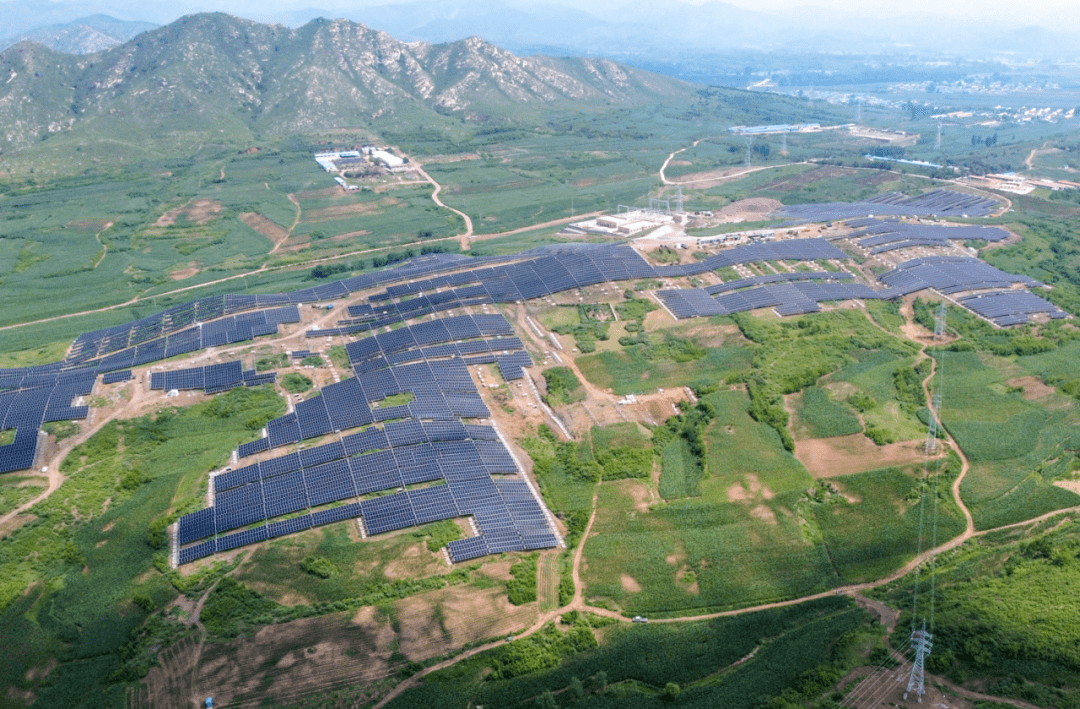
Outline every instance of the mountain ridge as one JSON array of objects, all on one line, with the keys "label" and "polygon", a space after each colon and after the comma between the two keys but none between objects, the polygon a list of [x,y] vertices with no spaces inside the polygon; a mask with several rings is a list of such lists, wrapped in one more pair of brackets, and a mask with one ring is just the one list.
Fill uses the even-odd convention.
[{"label": "mountain ridge", "polygon": [[284,134],[334,126],[362,125],[432,113],[464,120],[505,119],[520,112],[564,106],[633,105],[685,96],[692,90],[688,84],[605,60],[517,56],[476,37],[440,44],[400,41],[385,33],[348,20],[316,19],[296,29],[259,23],[216,12],[191,15],[143,33],[120,45],[90,55],[68,55],[24,41],[0,53],[0,148],[21,150],[56,133],[73,130],[92,119],[135,123],[176,131],[188,123],[232,122],[254,133]]}]

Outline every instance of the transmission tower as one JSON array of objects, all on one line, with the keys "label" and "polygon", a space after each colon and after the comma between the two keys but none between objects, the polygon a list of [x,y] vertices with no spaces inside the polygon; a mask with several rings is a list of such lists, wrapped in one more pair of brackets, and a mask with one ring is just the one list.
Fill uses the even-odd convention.
[{"label": "transmission tower", "polygon": [[938,123],[937,128],[937,135],[936,139],[935,150],[940,150],[941,146],[942,123]]},{"label": "transmission tower", "polygon": [[681,213],[684,212],[684,197],[682,189],[682,185],[677,185],[677,191],[676,200],[677,212]]},{"label": "transmission tower", "polygon": [[786,140],[787,132],[782,132],[782,143],[781,152],[786,155],[787,153],[787,147]]},{"label": "transmission tower", "polygon": [[911,669],[907,686],[904,696],[905,701],[909,692],[916,691],[919,703],[925,693],[924,678],[924,669],[925,657],[930,654],[932,647],[932,634],[926,631],[926,621],[924,620],[921,630],[913,631],[910,638],[911,648],[916,651],[916,657]]},{"label": "transmission tower", "polygon": [[[924,681],[925,657],[931,653],[936,595],[936,555],[932,554],[930,558],[930,589],[929,608],[930,628],[928,632],[926,614],[923,612],[921,630],[914,627],[915,618],[918,611],[918,581],[916,577],[916,591],[913,599],[913,628],[910,637],[910,647],[915,650],[916,656],[911,668],[904,698],[914,690],[920,703],[925,692]],[[938,368],[934,378],[934,392],[931,396],[929,429],[925,450],[928,455],[937,452],[938,429],[942,398],[941,387],[942,379],[940,349],[946,329],[947,307],[942,301],[935,315],[935,325],[933,342],[934,358]],[[933,484],[929,493],[933,503],[930,546],[931,551],[937,548],[938,507],[937,503],[940,474],[940,459],[936,459],[934,467]],[[920,521],[919,544],[921,554],[926,493],[920,503]],[[928,463],[926,470],[928,476],[930,471]]]},{"label": "transmission tower", "polygon": [[[937,443],[939,428],[939,422],[941,402],[940,377],[936,377],[935,391],[932,395],[929,416],[929,428],[924,450],[928,454],[937,453]],[[936,352],[945,333],[947,312],[945,305],[942,301],[935,316],[935,326],[933,344]],[[935,357],[936,362],[940,365],[940,359]]]},{"label": "transmission tower", "polygon": [[746,150],[745,159],[745,165],[748,169],[751,165],[751,151],[752,137],[745,137]]},{"label": "transmission tower", "polygon": [[856,99],[856,117],[855,119],[856,123],[861,122],[861,118],[862,98],[860,97]]}]

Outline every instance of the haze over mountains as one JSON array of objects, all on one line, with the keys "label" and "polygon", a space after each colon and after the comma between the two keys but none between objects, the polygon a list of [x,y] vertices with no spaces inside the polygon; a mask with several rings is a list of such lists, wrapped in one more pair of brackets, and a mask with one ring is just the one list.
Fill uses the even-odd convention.
[{"label": "haze over mountains", "polygon": [[297,29],[266,25],[218,13],[186,17],[101,53],[83,56],[59,53],[27,41],[0,52],[0,150],[18,150],[55,135],[86,129],[121,134],[126,130],[167,136],[171,133],[212,130],[281,134],[344,126],[469,119],[477,121],[562,106],[584,108],[633,105],[685,98],[692,90],[681,82],[600,59],[521,58],[476,38],[444,44],[404,43],[387,34],[344,20],[315,20]]},{"label": "haze over mountains", "polygon": [[[849,6],[794,5],[784,11],[751,9],[724,2],[654,4],[640,0],[570,5],[559,2],[524,2],[517,0],[419,0],[378,4],[326,0],[325,4],[298,9],[298,3],[233,1],[228,11],[245,17],[297,27],[312,19],[343,17],[386,32],[405,41],[447,42],[477,36],[514,52],[603,56],[619,58],[644,57],[671,62],[690,55],[717,54],[739,50],[836,53],[853,52],[923,52],[974,57],[1001,56],[1070,56],[1080,48],[1080,9],[1043,6],[1005,13],[990,7],[975,11],[950,3],[939,6],[913,5],[876,7],[866,3]],[[52,2],[45,5],[27,0],[0,0],[0,26],[9,38],[46,25],[73,23],[91,10],[147,22],[167,24],[181,14],[221,8],[184,0],[166,5],[118,0],[94,0],[89,3]],[[84,45],[51,43],[48,34],[62,31],[55,27],[38,35],[47,46],[64,51],[97,51],[94,41]]]}]

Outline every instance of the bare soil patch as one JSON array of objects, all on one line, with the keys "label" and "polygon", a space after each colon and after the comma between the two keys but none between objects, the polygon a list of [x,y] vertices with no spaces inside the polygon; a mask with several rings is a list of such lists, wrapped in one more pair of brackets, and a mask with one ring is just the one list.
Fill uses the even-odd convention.
[{"label": "bare soil patch", "polygon": [[393,670],[390,662],[394,635],[387,620],[372,614],[363,618],[359,613],[352,617],[344,613],[264,627],[252,638],[205,646],[197,672],[193,698],[190,690],[178,693],[188,701],[181,706],[189,706],[192,699],[211,695],[223,705],[239,702],[263,701],[271,698],[281,702],[309,694],[331,686],[368,683],[386,678]]},{"label": "bare soil patch", "polygon": [[810,439],[796,442],[795,456],[815,478],[826,478],[921,462],[926,458],[922,448],[923,441],[904,441],[879,447],[862,434],[858,434],[822,439]]},{"label": "bare soil patch", "polygon": [[286,240],[289,235],[285,229],[262,215],[257,213],[244,213],[240,215],[240,220],[246,225],[254,230],[275,245]]},{"label": "bare soil patch", "polygon": [[775,513],[768,507],[764,505],[759,505],[750,510],[750,515],[755,518],[766,522],[771,525],[775,525],[778,523]]},{"label": "bare soil patch", "polygon": [[174,281],[178,281],[187,279],[196,275],[200,272],[200,268],[193,266],[187,268],[169,272],[169,278]]},{"label": "bare soil patch", "polygon": [[395,611],[400,624],[400,650],[409,660],[420,661],[445,654],[450,650],[479,640],[496,637],[519,631],[533,623],[538,615],[534,603],[518,607],[509,603],[503,588],[476,589],[467,587],[444,589],[403,599],[395,604]]},{"label": "bare soil patch", "polygon": [[1058,480],[1053,482],[1053,485],[1068,490],[1077,494],[1080,494],[1080,480]]},{"label": "bare soil patch", "polygon": [[1013,387],[1023,387],[1023,398],[1027,400],[1035,400],[1044,398],[1054,393],[1055,389],[1047,385],[1037,378],[1033,376],[1025,376],[1011,379],[1006,381],[1006,385]]},{"label": "bare soil patch", "polygon": [[180,216],[185,216],[189,222],[195,225],[203,225],[208,223],[224,210],[224,206],[219,202],[213,200],[203,199],[201,200],[192,200],[181,206],[168,210],[155,222],[155,226],[164,227],[175,225]]},{"label": "bare soil patch", "polygon": [[391,197],[386,197],[376,202],[359,202],[348,204],[309,210],[305,214],[305,221],[312,222],[335,220],[352,216],[370,214],[376,214],[382,212],[384,208],[393,206],[399,203],[398,199]]},{"label": "bare soil patch", "polygon": [[623,589],[629,593],[636,593],[642,590],[641,586],[634,578],[624,572],[619,579]]},{"label": "bare soil patch", "polygon": [[747,220],[759,220],[782,207],[782,203],[775,199],[758,197],[739,200],[720,209],[718,213],[720,217],[739,218]]},{"label": "bare soil patch", "polygon": [[736,482],[727,488],[727,495],[729,502],[748,502],[750,497],[746,490],[740,482]]}]

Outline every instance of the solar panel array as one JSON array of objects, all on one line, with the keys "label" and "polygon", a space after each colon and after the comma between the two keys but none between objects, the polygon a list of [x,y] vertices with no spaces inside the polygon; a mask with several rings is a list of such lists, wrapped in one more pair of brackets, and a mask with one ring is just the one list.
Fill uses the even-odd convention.
[{"label": "solar panel array", "polygon": [[705,288],[706,292],[713,295],[744,288],[775,283],[814,280],[849,280],[855,278],[851,273],[843,272],[827,272],[815,271],[813,272],[800,272],[771,274],[734,280]]},{"label": "solar panel array", "polygon": [[703,317],[728,314],[762,308],[774,308],[778,314],[784,316],[816,312],[820,310],[818,303],[825,301],[838,301],[854,299],[890,299],[900,294],[892,288],[876,291],[863,284],[831,282],[816,283],[810,282],[789,282],[721,293],[714,297],[707,289],[676,289],[659,291],[658,295],[676,318]]},{"label": "solar panel array", "polygon": [[848,255],[824,239],[810,238],[749,244],[722,251],[695,263],[655,267],[657,277],[676,277],[697,275],[725,267],[756,261],[785,260],[848,260]]},{"label": "solar panel array", "polygon": [[1008,288],[1015,284],[1038,286],[1043,285],[1028,276],[1009,274],[973,257],[952,257],[941,256],[914,259],[901,263],[894,269],[879,277],[882,282],[903,294],[931,288],[945,294],[951,294],[963,291]]},{"label": "solar panel array", "polygon": [[309,337],[366,332],[409,319],[471,305],[513,302],[537,298],[572,289],[610,281],[656,277],[656,270],[630,247],[620,244],[552,252],[515,263],[497,265],[394,285],[371,297],[371,303],[348,308],[350,319],[341,321],[338,328],[308,332]]},{"label": "solar panel array", "polygon": [[110,384],[131,381],[133,377],[132,370],[119,370],[121,371],[110,372],[103,375],[103,384]]},{"label": "solar panel array", "polygon": [[959,216],[978,217],[990,215],[1001,204],[991,199],[950,190],[938,189],[912,197],[896,192],[879,195],[866,201],[792,205],[786,206],[779,211],[779,215],[801,222],[818,222],[837,221],[883,215],[904,216]]},{"label": "solar panel array", "polygon": [[[179,524],[179,542],[186,546],[179,551],[182,564],[221,550],[308,528],[326,505],[345,501],[340,518],[361,517],[368,533],[375,534],[466,515],[474,516],[482,535],[450,549],[456,562],[492,552],[553,547],[557,542],[542,508],[522,480],[495,480],[492,475],[519,474],[517,464],[492,427],[461,421],[490,416],[465,365],[465,357],[478,352],[493,353],[501,368],[524,367],[532,364],[508,322],[500,315],[464,315],[419,323],[350,343],[346,348],[356,376],[322,388],[320,395],[297,404],[294,412],[267,424],[267,437],[239,451],[240,457],[334,432],[340,438],[226,472],[213,478],[215,506],[183,517]],[[413,400],[396,406],[379,406],[387,397],[411,392]],[[272,518],[308,511],[303,516],[278,522]],[[343,435],[339,432],[362,426],[364,430]],[[405,487],[430,483],[435,486],[410,489]]]},{"label": "solar panel array", "polygon": [[959,303],[1002,327],[1028,323],[1035,314],[1045,313],[1052,319],[1060,319],[1068,317],[1067,313],[1051,303],[1027,291],[1003,290],[976,294],[960,298]]},{"label": "solar panel array", "polygon": [[276,379],[276,373],[272,372],[259,374],[254,370],[243,370],[241,362],[237,360],[207,366],[151,373],[151,390],[203,390],[207,393],[220,393],[241,386],[254,386],[262,384],[273,383]]},{"label": "solar panel array", "polygon": [[[111,353],[98,360],[84,363],[88,367],[92,367],[102,372],[141,365],[210,347],[221,346],[249,340],[259,336],[277,334],[279,324],[301,321],[295,304],[275,309],[249,312],[231,316],[196,326]],[[91,350],[82,350],[78,356],[89,354]]]},{"label": "solar panel array", "polygon": [[0,473],[26,469],[33,466],[39,438],[38,432],[44,423],[66,420],[86,419],[90,410],[85,406],[72,406],[72,401],[91,392],[97,375],[93,372],[58,372],[46,373],[29,369],[0,370],[0,431],[15,430],[15,437],[11,444],[0,446]]},{"label": "solar panel array", "polygon": [[912,246],[946,246],[953,240],[983,240],[989,242],[998,242],[1008,238],[1008,232],[998,227],[980,226],[946,226],[935,224],[913,224],[895,221],[885,222],[872,219],[854,220],[861,229],[852,234],[850,238],[857,239],[859,244],[874,254]]}]

